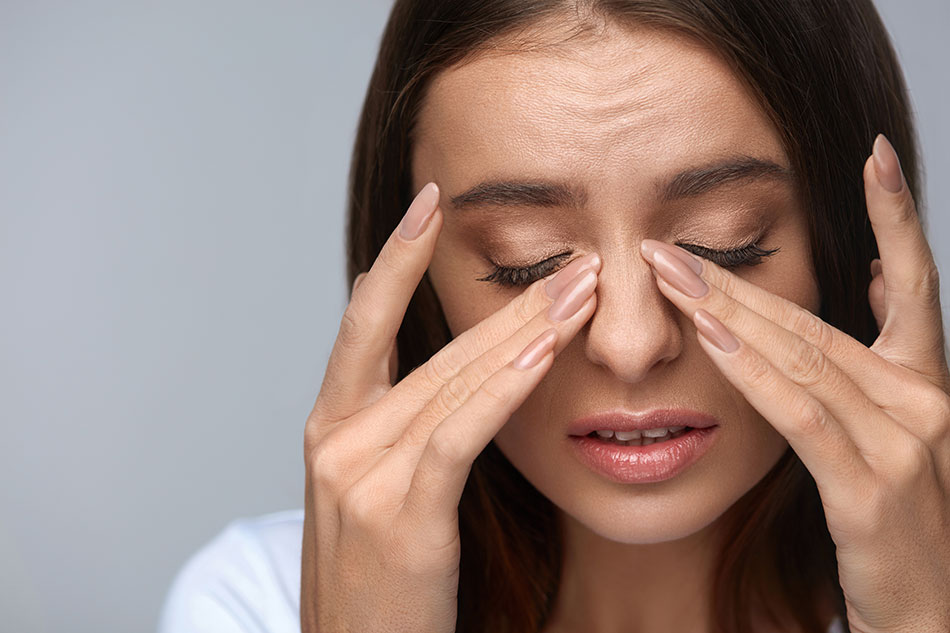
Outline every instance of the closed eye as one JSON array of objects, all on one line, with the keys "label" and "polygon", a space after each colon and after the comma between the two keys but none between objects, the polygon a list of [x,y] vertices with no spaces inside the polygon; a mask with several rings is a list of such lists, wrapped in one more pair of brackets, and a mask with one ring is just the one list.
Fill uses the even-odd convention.
[{"label": "closed eye", "polygon": [[[507,266],[491,262],[492,268],[488,274],[475,280],[489,282],[504,287],[523,287],[554,272],[560,263],[572,255],[572,252],[563,252],[529,266]],[[757,240],[733,249],[723,250],[711,249],[703,246],[677,242],[676,245],[698,256],[709,260],[724,268],[730,269],[742,266],[754,266],[763,262],[763,258],[769,257],[779,251],[780,247],[765,250],[759,245]]]}]

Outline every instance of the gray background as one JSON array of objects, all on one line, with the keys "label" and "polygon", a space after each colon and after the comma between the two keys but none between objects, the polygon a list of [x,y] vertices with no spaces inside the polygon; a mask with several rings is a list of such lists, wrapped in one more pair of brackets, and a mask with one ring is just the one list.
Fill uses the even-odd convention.
[{"label": "gray background", "polygon": [[[343,270],[343,210],[345,181],[356,121],[390,2],[329,2],[168,1],[162,2],[0,0],[0,472],[0,629],[7,631],[151,631],[169,583],[185,559],[233,518],[303,506],[302,428],[319,386],[346,297]],[[942,272],[950,262],[946,213],[950,200],[950,132],[944,110],[950,91],[944,63],[949,57],[950,4],[943,0],[910,3],[890,0],[878,3],[898,46],[918,114],[928,182],[929,234]],[[943,283],[945,313],[950,285]]]}]

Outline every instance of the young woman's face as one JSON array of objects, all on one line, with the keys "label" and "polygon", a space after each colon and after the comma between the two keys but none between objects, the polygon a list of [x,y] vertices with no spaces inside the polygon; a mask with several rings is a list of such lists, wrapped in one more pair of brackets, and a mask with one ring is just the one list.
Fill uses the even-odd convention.
[{"label": "young woman's face", "polygon": [[[566,514],[605,538],[633,544],[666,541],[693,534],[708,526],[765,475],[787,448],[787,442],[723,377],[699,345],[693,324],[662,295],[638,246],[645,237],[721,250],[756,241],[763,249],[781,248],[755,265],[739,265],[733,272],[816,313],[820,299],[811,261],[805,216],[792,179],[773,175],[727,178],[702,192],[669,197],[665,186],[681,172],[718,165],[742,156],[791,167],[775,128],[728,66],[713,53],[680,36],[652,30],[624,30],[612,24],[603,33],[530,52],[486,55],[436,76],[420,112],[412,162],[414,191],[432,179],[441,187],[444,224],[429,273],[453,335],[458,335],[507,303],[525,288],[478,280],[499,266],[527,266],[565,252],[557,267],[593,251],[602,258],[595,314],[557,358],[545,378],[494,439],[499,448],[528,480]],[[712,448],[686,470],[663,482],[617,484],[583,465],[572,451],[567,428],[574,418],[614,409],[636,412],[676,407],[698,409],[719,419]],[[581,207],[491,201],[456,209],[450,200],[482,182],[563,182],[587,193]]]}]

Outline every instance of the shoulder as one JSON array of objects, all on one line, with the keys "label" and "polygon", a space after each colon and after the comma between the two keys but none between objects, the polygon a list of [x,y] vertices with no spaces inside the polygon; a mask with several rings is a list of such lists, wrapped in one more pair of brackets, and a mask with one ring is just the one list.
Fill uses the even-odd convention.
[{"label": "shoulder", "polygon": [[158,629],[158,633],[281,633],[299,629],[299,598],[303,508],[252,517],[239,518],[231,521],[212,539],[191,555],[177,573],[165,598]]}]

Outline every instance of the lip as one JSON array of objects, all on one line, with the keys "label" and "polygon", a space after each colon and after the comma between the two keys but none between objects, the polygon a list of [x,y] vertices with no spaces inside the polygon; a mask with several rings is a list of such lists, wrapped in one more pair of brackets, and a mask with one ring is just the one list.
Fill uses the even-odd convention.
[{"label": "lip", "polygon": [[713,444],[719,435],[718,425],[702,428],[694,428],[676,438],[644,446],[624,446],[585,436],[573,436],[568,439],[579,461],[609,480],[626,484],[660,482],[675,477],[701,458]]},{"label": "lip", "polygon": [[697,429],[705,429],[719,425],[719,420],[710,414],[687,408],[669,408],[667,409],[654,409],[641,413],[637,413],[620,410],[600,412],[575,419],[568,425],[568,434],[572,436],[583,437],[597,430],[629,431],[674,426],[688,426]]}]

